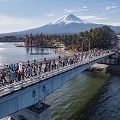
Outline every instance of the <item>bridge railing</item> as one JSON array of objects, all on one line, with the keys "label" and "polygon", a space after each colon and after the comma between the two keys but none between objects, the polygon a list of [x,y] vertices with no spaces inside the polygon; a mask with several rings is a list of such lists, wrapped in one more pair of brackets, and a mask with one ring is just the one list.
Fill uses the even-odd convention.
[{"label": "bridge railing", "polygon": [[39,82],[51,77],[62,73],[75,68],[79,66],[84,65],[91,62],[106,56],[113,54],[115,52],[108,52],[110,53],[105,53],[99,56],[94,57],[85,59],[83,61],[79,61],[75,63],[70,65],[70,64],[66,66],[62,67],[58,67],[60,68],[52,70],[51,71],[39,74],[36,76],[28,78],[26,78],[23,80],[7,85],[3,86],[0,87],[0,97],[2,96],[10,93],[20,89],[23,88],[27,87],[28,86]]}]

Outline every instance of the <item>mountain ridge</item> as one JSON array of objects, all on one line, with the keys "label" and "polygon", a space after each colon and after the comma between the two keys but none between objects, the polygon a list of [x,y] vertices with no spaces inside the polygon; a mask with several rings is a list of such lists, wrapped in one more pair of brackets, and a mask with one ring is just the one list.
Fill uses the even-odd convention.
[{"label": "mountain ridge", "polygon": [[[0,36],[7,36],[11,35],[16,36],[26,36],[24,35],[32,33],[34,35],[38,33],[39,35],[39,33],[48,34],[77,34],[81,32],[83,32],[87,30],[90,30],[91,28],[93,29],[95,28],[104,26],[104,24],[100,24],[90,23],[79,18],[72,14],[68,14],[70,15],[66,15],[57,20],[58,21],[52,22],[50,23],[40,27],[27,30],[15,32],[10,33],[6,33],[0,34]],[[120,32],[120,26],[117,26],[105,25],[108,26],[116,32]]]},{"label": "mountain ridge", "polygon": [[87,22],[77,17],[72,14],[68,14],[70,15],[65,15],[57,20],[57,21],[51,23],[52,25],[55,24],[64,24],[77,23],[87,23]]}]

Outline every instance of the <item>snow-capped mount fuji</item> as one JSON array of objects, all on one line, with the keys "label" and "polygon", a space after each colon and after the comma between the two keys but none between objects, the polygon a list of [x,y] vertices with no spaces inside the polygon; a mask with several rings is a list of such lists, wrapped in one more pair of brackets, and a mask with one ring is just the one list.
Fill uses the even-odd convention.
[{"label": "snow-capped mount fuji", "polygon": [[32,33],[34,35],[38,33],[49,34],[72,34],[79,33],[83,31],[88,30],[92,27],[90,25],[88,29],[86,25],[89,25],[89,23],[79,18],[72,14],[68,14],[70,15],[65,15],[57,20],[57,21],[52,22],[46,25],[36,28],[23,31],[18,32],[8,33],[2,34],[2,36],[9,35],[22,36],[26,36],[24,35]]},{"label": "snow-capped mount fuji", "polygon": [[64,24],[78,23],[86,23],[84,24],[89,23],[77,17],[72,14],[68,14],[70,15],[66,15],[62,17],[56,21],[49,24],[55,25],[53,24],[61,24],[59,25]]},{"label": "snow-capped mount fuji", "polygon": [[[93,29],[98,27],[102,27],[104,25],[102,24],[96,24],[87,22],[71,14],[67,15],[66,15],[54,22],[52,22],[46,25],[36,28],[23,31],[17,32],[8,33],[2,34],[0,36],[4,36],[8,35],[7,36],[11,35],[16,36],[26,36],[24,35],[32,33],[34,35],[42,33],[45,34],[77,34],[81,32],[83,32],[87,30],[90,30],[91,28]],[[120,33],[120,26],[116,26],[118,27],[107,25],[108,26],[116,32]]]}]

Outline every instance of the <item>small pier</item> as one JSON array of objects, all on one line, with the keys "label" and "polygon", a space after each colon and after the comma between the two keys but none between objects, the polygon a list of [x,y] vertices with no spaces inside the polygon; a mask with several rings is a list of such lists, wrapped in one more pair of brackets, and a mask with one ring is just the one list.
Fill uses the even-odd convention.
[{"label": "small pier", "polygon": [[48,55],[50,53],[46,53],[40,52],[42,53],[30,53],[30,55]]}]

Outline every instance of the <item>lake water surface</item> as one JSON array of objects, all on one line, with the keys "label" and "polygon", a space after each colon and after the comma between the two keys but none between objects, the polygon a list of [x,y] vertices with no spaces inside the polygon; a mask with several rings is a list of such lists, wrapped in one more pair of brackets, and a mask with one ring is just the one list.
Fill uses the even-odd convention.
[{"label": "lake water surface", "polygon": [[[16,44],[24,44],[20,42],[18,43],[12,42],[6,43],[2,42],[1,44],[0,42],[0,66],[4,65],[5,64],[17,63],[18,62],[21,60],[26,62],[27,60],[42,59],[46,57],[46,58],[51,57],[53,57],[58,56],[58,55],[54,53],[53,49],[49,48],[42,48],[28,47],[29,48],[23,47],[16,47],[15,43]],[[30,55],[30,53],[39,53],[41,52],[46,53],[50,53],[47,55]]]}]

